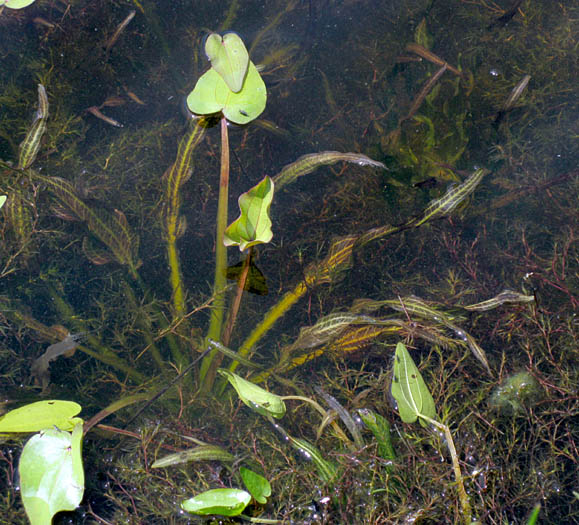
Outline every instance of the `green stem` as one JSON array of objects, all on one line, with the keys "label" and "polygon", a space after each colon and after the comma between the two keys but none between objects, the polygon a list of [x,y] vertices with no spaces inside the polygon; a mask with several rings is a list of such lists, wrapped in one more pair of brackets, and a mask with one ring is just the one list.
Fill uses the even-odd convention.
[{"label": "green stem", "polygon": [[472,520],[472,512],[468,496],[465,489],[456,450],[453,439],[448,426],[435,420],[421,414],[418,414],[420,418],[426,421],[438,429],[444,432],[452,461],[459,497],[462,509],[463,520],[466,525],[470,525]]},{"label": "green stem", "polygon": [[[226,117],[221,117],[221,163],[217,221],[215,254],[216,258],[214,280],[214,299],[207,338],[217,341],[221,341],[221,337],[225,306],[225,300],[224,291],[226,284],[227,252],[223,242],[228,216],[228,192],[230,163],[229,158],[229,144]],[[200,371],[201,389],[204,393],[210,391],[214,382],[217,368],[219,364],[216,358],[217,350],[213,349],[203,360]]]}]

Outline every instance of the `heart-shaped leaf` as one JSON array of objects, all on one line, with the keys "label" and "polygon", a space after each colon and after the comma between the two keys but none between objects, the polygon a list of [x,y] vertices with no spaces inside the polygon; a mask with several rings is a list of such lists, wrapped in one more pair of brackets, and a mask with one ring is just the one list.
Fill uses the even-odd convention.
[{"label": "heart-shaped leaf", "polygon": [[81,453],[81,444],[83,432],[82,422],[75,426],[72,433],[53,428],[47,429],[33,436],[24,446],[19,463],[19,469],[22,501],[26,512],[32,524],[50,524],[54,515],[58,512],[65,510],[74,510],[81,502],[84,490],[84,477]]},{"label": "heart-shaped leaf", "polygon": [[225,231],[224,240],[226,246],[238,245],[242,252],[251,246],[262,243],[267,243],[272,240],[273,234],[271,228],[272,223],[269,217],[269,209],[273,198],[274,190],[274,184],[270,177],[266,176],[261,182],[239,197],[238,201],[241,214]]},{"label": "heart-shaped leaf", "polygon": [[251,502],[251,495],[246,491],[239,489],[222,489],[210,490],[202,493],[181,503],[181,507],[186,511],[193,514],[202,515],[208,515],[215,514],[225,516],[236,516],[242,513],[245,508]]},{"label": "heart-shaped leaf", "polygon": [[248,70],[249,60],[249,56],[246,48],[241,38],[235,32],[228,32],[222,38],[218,33],[213,33],[209,35],[205,43],[205,51],[211,63],[212,67],[221,77],[232,92],[236,93],[241,90]]},{"label": "heart-shaped leaf", "polygon": [[[413,423],[421,415],[431,419],[436,419],[436,413],[433,399],[419,371],[403,343],[398,343],[396,348],[393,377],[391,389],[391,393],[398,404],[398,409],[401,419],[407,423]],[[420,422],[424,427],[427,424],[420,418]]]},{"label": "heart-shaped leaf", "polygon": [[267,498],[271,495],[271,486],[268,480],[264,477],[244,467],[240,467],[240,474],[244,484],[254,499],[259,503],[263,505],[267,502]]},{"label": "heart-shaped leaf", "polygon": [[270,415],[279,419],[286,413],[286,407],[284,401],[277,395],[269,392],[253,383],[242,378],[226,369],[218,369],[218,373],[227,378],[230,383],[236,390],[240,399],[249,407],[253,409],[262,415]]},{"label": "heart-shaped leaf", "polygon": [[205,115],[217,113],[221,111],[227,120],[237,124],[245,124],[257,118],[265,109],[267,94],[265,85],[254,64],[250,60],[246,77],[241,90],[237,92],[232,91],[218,72],[212,68],[200,77],[192,92],[188,95],[187,104],[192,112],[199,115]]},{"label": "heart-shaped leaf", "polygon": [[71,401],[51,400],[46,400],[32,403],[11,411],[0,417],[0,432],[35,432],[49,428],[56,427],[62,430],[72,430],[81,419],[75,417],[81,410],[81,406],[76,403]]}]

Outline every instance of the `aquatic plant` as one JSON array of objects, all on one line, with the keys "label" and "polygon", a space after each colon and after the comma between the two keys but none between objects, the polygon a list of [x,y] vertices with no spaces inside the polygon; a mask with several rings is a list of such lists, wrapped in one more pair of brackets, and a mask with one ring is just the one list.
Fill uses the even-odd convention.
[{"label": "aquatic plant", "polygon": [[[357,3],[337,3],[275,2],[247,7],[234,0],[224,7],[199,1],[165,10],[145,2],[52,4],[2,13],[0,164],[1,193],[9,197],[1,212],[0,374],[6,403],[39,393],[29,378],[30,364],[69,333],[89,332],[72,359],[52,361],[49,395],[78,399],[87,411],[99,411],[108,400],[137,394],[145,413],[126,407],[84,441],[84,463],[99,483],[87,483],[86,502],[69,521],[174,521],[176,499],[220,487],[243,487],[230,458],[241,459],[271,482],[273,497],[253,511],[277,520],[371,523],[460,520],[460,500],[444,442],[417,424],[403,424],[389,434],[378,430],[401,419],[391,403],[389,370],[396,342],[404,339],[433,397],[439,418],[450,426],[473,514],[485,522],[527,522],[537,500],[543,504],[542,522],[563,523],[577,519],[576,499],[570,490],[576,478],[577,407],[576,296],[576,180],[573,139],[576,9],[566,4],[521,3],[502,24],[512,5],[476,1],[457,4],[450,18],[444,3],[412,7],[394,2],[368,13]],[[291,186],[275,181],[274,240],[226,272],[238,280],[224,296],[240,295],[240,274],[258,264],[267,279],[270,296],[244,295],[229,345],[203,339],[212,304],[213,234],[219,142],[210,130],[190,121],[185,132],[175,102],[203,72],[202,29],[221,20],[219,31],[236,26],[246,32],[249,52],[268,88],[267,117],[229,134],[235,196],[309,150],[331,159],[337,150],[363,152],[391,169],[359,168],[356,161],[328,163],[314,176],[296,176]],[[236,373],[269,391],[318,400],[336,426],[292,400],[282,421],[289,440],[249,411],[230,388],[218,399],[198,395],[194,360],[208,347],[239,364]],[[489,407],[494,390],[519,369],[530,372],[542,392],[516,412]],[[23,523],[25,519],[16,491],[10,489],[21,443],[13,439],[0,448],[0,467],[8,483],[0,501],[4,521]],[[29,167],[19,171],[20,148],[33,124],[39,82],[45,87],[51,108],[37,153]],[[446,180],[465,181],[482,165],[491,169],[473,191],[445,213]],[[381,425],[358,430],[366,446],[359,449],[345,413],[360,410]],[[73,210],[42,177],[64,179],[73,193]],[[497,126],[492,123],[526,75],[531,80]],[[162,459],[183,452],[184,462],[152,469]],[[111,36],[133,10],[133,19],[114,44]],[[123,129],[84,110],[104,104],[101,111]],[[188,164],[176,145],[193,143]],[[382,140],[399,127],[398,143]],[[101,231],[105,227],[121,240],[121,246]],[[165,170],[177,160],[183,172]],[[477,344],[493,375],[487,374]],[[189,441],[201,438],[211,449]]]}]

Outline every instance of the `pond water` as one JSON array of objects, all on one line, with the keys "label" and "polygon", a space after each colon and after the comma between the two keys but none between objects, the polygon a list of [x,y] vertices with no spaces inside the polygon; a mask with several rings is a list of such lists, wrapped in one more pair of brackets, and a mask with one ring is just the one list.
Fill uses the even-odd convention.
[{"label": "pond water", "polygon": [[[540,523],[578,522],[577,469],[579,354],[577,342],[578,275],[577,228],[578,180],[576,58],[578,7],[566,2],[500,0],[280,1],[131,1],[39,0],[22,9],[0,8],[0,193],[8,198],[0,213],[0,391],[2,412],[40,399],[68,399],[82,404],[85,421],[118,400],[126,400],[84,436],[85,496],[77,511],[60,514],[55,523],[203,523],[212,520],[184,514],[180,502],[211,488],[243,488],[239,466],[249,467],[271,481],[272,494],[264,505],[252,503],[244,513],[274,523],[464,523],[469,513],[479,523],[526,523],[538,503]],[[220,115],[200,120],[189,111],[186,98],[211,65],[203,49],[208,34],[235,31],[242,39],[268,90],[265,111],[245,125],[220,125]],[[395,347],[404,342],[433,398],[437,420],[449,427],[465,494],[459,492],[448,436],[430,425],[402,421],[391,389]],[[216,248],[219,212],[228,225],[239,216],[238,198],[268,175],[277,183],[270,210],[273,238],[246,251]],[[231,366],[233,351],[242,354],[236,373],[287,399],[287,411],[276,426],[241,402],[215,368]],[[5,439],[0,451],[4,496],[0,505],[6,523],[26,523],[16,470],[25,435]],[[236,458],[190,461],[153,469],[154,460],[194,446],[189,437],[220,447]],[[50,347],[79,332],[85,336],[75,353],[55,356],[39,385],[30,367]],[[364,425],[357,414],[375,413],[390,425],[389,440]],[[224,129],[229,140],[229,188],[219,201]],[[210,337],[231,349],[203,355]]]}]

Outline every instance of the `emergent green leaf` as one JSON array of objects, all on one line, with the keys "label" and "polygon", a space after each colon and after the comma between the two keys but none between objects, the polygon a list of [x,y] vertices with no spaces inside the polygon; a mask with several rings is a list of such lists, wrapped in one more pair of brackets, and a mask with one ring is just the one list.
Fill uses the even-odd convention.
[{"label": "emergent green leaf", "polygon": [[81,410],[81,406],[73,401],[50,400],[45,400],[29,404],[9,412],[0,418],[0,432],[36,432],[45,429],[55,427],[65,431],[72,430],[80,419],[75,417]]},{"label": "emergent green leaf", "polygon": [[262,181],[248,191],[240,196],[238,201],[241,214],[225,231],[224,240],[224,244],[227,246],[237,245],[243,251],[251,246],[262,243],[268,243],[272,238],[273,234],[271,228],[272,223],[269,217],[269,209],[273,198],[274,190],[274,185],[270,177],[266,176]]},{"label": "emergent green leaf", "polygon": [[239,92],[242,88],[245,77],[248,70],[249,60],[249,55],[245,46],[241,38],[235,32],[228,32],[222,38],[218,33],[213,33],[208,36],[205,45],[205,51],[211,63],[213,69],[220,75],[231,91],[235,93]]},{"label": "emergent green leaf", "polygon": [[267,498],[271,495],[271,486],[268,480],[264,477],[244,467],[240,467],[240,474],[244,484],[254,499],[259,503],[263,505],[267,502]]},{"label": "emergent green leaf", "polygon": [[58,512],[65,510],[74,510],[81,502],[84,490],[84,477],[81,454],[82,422],[76,425],[71,433],[54,428],[48,429],[34,435],[24,446],[19,463],[19,469],[22,498],[25,510],[31,523],[35,525],[45,524],[50,525],[53,516]]},{"label": "emergent green leaf", "polygon": [[247,492],[240,489],[213,489],[200,494],[181,503],[181,507],[186,511],[193,514],[202,515],[208,515],[215,514],[225,516],[236,516],[242,513],[245,508],[251,501],[251,495]]},{"label": "emergent green leaf", "polygon": [[270,415],[279,419],[286,413],[286,407],[284,401],[277,395],[269,392],[253,383],[244,379],[228,370],[222,369],[218,369],[218,373],[225,377],[236,390],[240,399],[249,407],[253,409],[262,415]]},{"label": "emergent green leaf", "polygon": [[[436,415],[434,401],[419,371],[403,343],[398,343],[396,348],[395,355],[394,370],[392,382],[391,392],[398,405],[398,409],[401,419],[407,423],[413,423],[420,415],[425,416],[431,419],[435,419]],[[423,426],[427,426],[421,418],[420,422]]]},{"label": "emergent green leaf", "polygon": [[192,112],[199,115],[205,115],[222,112],[226,119],[237,124],[245,124],[257,118],[265,109],[267,94],[265,85],[254,64],[250,60],[246,77],[241,90],[237,93],[231,90],[218,72],[212,68],[200,77],[195,87],[187,99],[187,105]]}]

